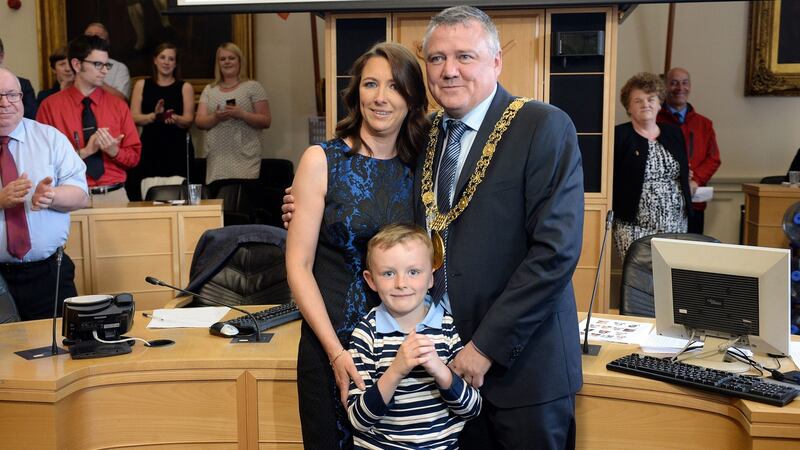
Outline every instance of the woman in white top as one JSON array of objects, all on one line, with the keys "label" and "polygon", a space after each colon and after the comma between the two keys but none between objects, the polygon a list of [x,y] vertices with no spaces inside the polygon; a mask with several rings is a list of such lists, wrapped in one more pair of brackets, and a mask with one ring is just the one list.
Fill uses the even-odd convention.
[{"label": "woman in white top", "polygon": [[219,46],[216,53],[215,81],[205,87],[201,95],[195,124],[201,129],[208,130],[205,141],[207,164],[206,183],[229,178],[254,179],[259,177],[261,154],[261,131],[271,125],[271,115],[266,94],[260,83],[246,78],[242,73],[245,69],[241,51],[235,44],[229,42]]}]

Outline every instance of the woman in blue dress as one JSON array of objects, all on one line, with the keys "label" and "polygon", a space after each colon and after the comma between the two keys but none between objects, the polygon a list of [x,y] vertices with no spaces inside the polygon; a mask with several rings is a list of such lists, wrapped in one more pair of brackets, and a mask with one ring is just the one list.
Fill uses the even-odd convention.
[{"label": "woman in blue dress", "polygon": [[297,366],[299,402],[303,439],[306,449],[352,448],[350,427],[343,406],[351,379],[361,387],[363,383],[346,348],[352,331],[359,321],[380,300],[366,286],[362,277],[367,242],[384,224],[413,221],[412,181],[414,164],[418,150],[424,147],[429,124],[426,118],[427,102],[421,69],[414,55],[400,44],[382,43],[374,46],[353,64],[351,83],[343,93],[348,115],[336,125],[336,139],[308,148],[302,157],[293,184],[295,210],[287,240],[287,268],[289,284],[303,316]]}]

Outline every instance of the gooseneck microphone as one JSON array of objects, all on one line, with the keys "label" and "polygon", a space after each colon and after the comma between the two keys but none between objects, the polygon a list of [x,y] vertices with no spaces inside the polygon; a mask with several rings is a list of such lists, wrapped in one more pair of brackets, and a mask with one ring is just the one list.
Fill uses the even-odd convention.
[{"label": "gooseneck microphone", "polygon": [[584,334],[584,340],[582,350],[583,354],[594,356],[598,355],[601,347],[600,345],[589,345],[588,341],[589,331],[593,306],[596,296],[605,248],[606,246],[606,241],[613,222],[614,210],[608,210],[607,214],[603,239],[601,246],[597,270],[593,289],[587,314],[586,323]]},{"label": "gooseneck microphone", "polygon": [[62,263],[63,253],[63,247],[59,246],[57,250],[57,260],[56,281],[53,312],[52,323],[52,334],[51,355],[58,355],[58,350],[56,338],[56,326],[58,303],[60,279],[60,271]]},{"label": "gooseneck microphone", "polygon": [[190,179],[190,144],[191,140],[189,131],[187,128],[185,138],[186,162],[186,174],[187,196],[187,202],[188,200],[188,195],[189,185],[191,184]]},{"label": "gooseneck microphone", "polygon": [[245,310],[233,305],[205,296],[170,285],[156,278],[148,276],[144,279],[149,284],[166,287],[184,294],[194,296],[206,301],[222,306],[227,307],[244,314],[251,319],[254,325],[256,339],[257,343],[262,341],[262,333],[260,332],[258,322],[252,314]]},{"label": "gooseneck microphone", "polygon": [[56,251],[57,264],[56,277],[53,312],[52,319],[52,338],[51,345],[42,347],[15,352],[15,354],[28,360],[37,359],[69,353],[66,350],[57,346],[57,335],[56,326],[58,314],[59,284],[60,286],[60,271],[62,263],[63,251],[63,247],[58,247]]}]

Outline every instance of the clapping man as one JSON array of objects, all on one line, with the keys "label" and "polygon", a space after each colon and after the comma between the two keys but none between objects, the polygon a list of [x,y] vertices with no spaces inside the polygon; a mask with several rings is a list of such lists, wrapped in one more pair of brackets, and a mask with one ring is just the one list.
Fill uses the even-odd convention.
[{"label": "clapping man", "polygon": [[113,65],[108,58],[108,42],[96,36],[80,36],[69,43],[68,57],[75,76],[72,86],[45,99],[40,106],[37,116],[38,121],[54,126],[72,141],[80,156],[86,164],[87,179],[92,197],[92,205],[127,203],[128,199],[124,186],[127,175],[126,171],[139,163],[141,149],[141,143],[128,106],[124,101],[102,89],[107,72]]},{"label": "clapping man", "polygon": [[[70,226],[69,212],[87,206],[88,199],[84,165],[66,138],[55,128],[23,118],[22,91],[17,77],[8,70],[0,68],[0,178],[2,182],[0,193],[0,207],[3,213],[0,217],[0,273],[8,285],[22,320],[42,319],[53,315],[53,297],[59,276],[58,251],[66,242]],[[74,264],[65,254],[60,266],[59,302],[77,295],[74,283]]]}]

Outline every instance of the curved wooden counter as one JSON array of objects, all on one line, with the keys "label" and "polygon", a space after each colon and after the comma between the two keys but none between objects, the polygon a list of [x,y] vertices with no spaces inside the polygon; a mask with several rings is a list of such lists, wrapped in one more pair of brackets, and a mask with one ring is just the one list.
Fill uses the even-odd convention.
[{"label": "curved wooden counter", "polygon": [[[164,348],[146,348],[137,342],[131,354],[94,360],[71,360],[68,355],[28,362],[12,352],[49,344],[50,323],[45,321],[0,325],[0,449],[83,449],[115,447],[173,449],[301,449],[301,442],[296,389],[296,363],[299,321],[276,328],[269,344],[231,344],[228,340],[209,335],[205,329],[146,330],[147,320],[138,313],[131,335],[147,339],[170,338],[177,344]],[[800,399],[782,408],[718,396],[605,370],[605,362],[638,349],[634,346],[603,344],[599,357],[584,357],[584,386],[577,399],[578,447],[601,449],[779,449],[800,448]]]},{"label": "curved wooden counter", "polygon": [[[604,344],[598,357],[583,356],[584,385],[576,401],[577,440],[579,448],[610,449],[755,449],[773,450],[800,448],[800,400],[796,400],[784,407],[780,408],[754,402],[728,398],[662,382],[609,371],[605,367],[607,362],[630,353],[641,352],[637,345]],[[784,371],[795,367],[787,358],[782,362]],[[628,316],[623,320],[635,320]]]},{"label": "curved wooden counter", "polygon": [[271,342],[264,344],[231,344],[229,340],[209,335],[206,329],[151,330],[146,328],[147,320],[137,312],[134,328],[126,335],[148,339],[166,338],[176,340],[176,345],[162,348],[147,348],[137,342],[131,354],[99,359],[73,360],[67,355],[32,361],[23,360],[12,352],[48,345],[50,333],[49,320],[0,325],[0,448],[19,449],[80,449],[122,447],[171,449],[188,448],[228,449],[233,448],[287,449],[302,448],[301,443],[295,379],[299,321],[276,328]]}]

